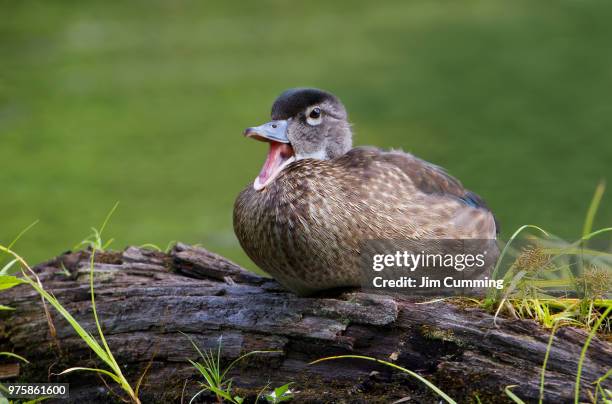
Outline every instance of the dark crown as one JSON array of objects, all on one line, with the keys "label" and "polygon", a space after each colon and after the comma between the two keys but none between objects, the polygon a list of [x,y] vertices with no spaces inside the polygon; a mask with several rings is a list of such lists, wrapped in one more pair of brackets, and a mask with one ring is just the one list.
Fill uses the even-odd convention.
[{"label": "dark crown", "polygon": [[271,116],[273,120],[281,120],[293,117],[311,105],[319,104],[325,101],[329,101],[333,103],[340,103],[337,97],[330,93],[319,89],[309,88],[293,88],[285,91],[277,98],[272,107]]}]

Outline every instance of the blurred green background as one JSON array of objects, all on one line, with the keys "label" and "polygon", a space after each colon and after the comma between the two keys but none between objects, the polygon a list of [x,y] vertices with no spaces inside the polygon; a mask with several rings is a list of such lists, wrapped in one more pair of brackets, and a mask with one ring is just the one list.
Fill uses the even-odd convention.
[{"label": "blurred green background", "polygon": [[[335,92],[346,104],[356,132],[355,143],[400,148],[447,168],[470,188],[484,197],[499,217],[505,237],[522,224],[533,222],[569,239],[576,239],[597,181],[612,177],[612,3],[601,1],[394,1],[382,2],[360,1],[257,2],[153,1],[115,2],[97,1],[0,1],[0,242],[6,243],[36,218],[41,220],[15,247],[31,261],[40,261],[70,248],[89,234],[89,226],[98,226],[115,201],[122,202],[106,233],[115,238],[115,249],[130,244],[154,243],[164,247],[171,240],[199,243],[253,269],[234,237],[231,220],[234,197],[257,175],[266,155],[266,145],[244,139],[240,134],[245,127],[266,122],[272,101],[284,88],[314,85]],[[596,221],[599,227],[612,224],[612,210],[609,194],[604,200]]]}]

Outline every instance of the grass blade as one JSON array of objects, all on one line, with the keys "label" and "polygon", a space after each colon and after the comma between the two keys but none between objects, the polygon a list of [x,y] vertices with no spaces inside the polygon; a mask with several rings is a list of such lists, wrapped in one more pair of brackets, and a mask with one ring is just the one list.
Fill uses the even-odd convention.
[{"label": "grass blade", "polygon": [[116,375],[110,372],[103,369],[94,368],[78,367],[74,367],[65,370],[58,374],[59,377],[59,375],[63,375],[76,371],[86,371],[99,373],[110,377],[116,382],[121,385],[121,381],[120,378]]},{"label": "grass blade", "polygon": [[555,322],[550,335],[541,371],[540,383],[539,404],[543,404],[544,394],[545,376],[546,368],[555,334],[558,328],[559,322]]},{"label": "grass blade", "polygon": [[18,359],[26,363],[30,363],[27,359],[17,354],[16,354],[9,352],[0,352],[0,356],[4,356],[11,357]]},{"label": "grass blade", "polygon": [[39,223],[39,220],[36,220],[33,222],[21,231],[12,241],[8,246],[8,249],[12,249],[13,246],[17,243],[20,238],[32,228]]},{"label": "grass blade", "polygon": [[[23,274],[24,278],[17,278],[13,276],[0,276],[0,289],[2,289],[3,282],[7,284],[18,282],[17,284],[25,283],[31,286],[65,318],[77,333],[98,356],[106,363],[110,365],[110,363],[105,352],[94,338],[85,330],[82,327],[66,309],[60,304],[58,300],[35,281],[30,278],[24,271]],[[0,250],[9,253],[19,260],[21,265],[31,271],[31,269],[25,260],[15,253],[5,247],[0,246]]]},{"label": "grass blade", "polygon": [[97,231],[97,232],[100,238],[109,221],[112,216],[118,207],[119,205],[119,201],[117,201],[113,207],[109,212],[106,217],[99,231]]},{"label": "grass blade", "polygon": [[95,303],[94,282],[93,283],[94,275],[94,265],[95,249],[91,251],[90,272],[90,289],[92,305],[92,310],[98,333],[101,338],[104,348],[106,354],[107,362],[111,368],[115,372],[122,377],[121,370],[114,358],[106,341],[104,337],[98,317]]},{"label": "grass blade", "polygon": [[251,351],[247,353],[242,355],[230,363],[230,364],[221,375],[221,379],[224,379],[227,373],[239,362],[245,358],[255,354],[274,353],[278,353],[283,351],[277,350],[271,350],[269,351],[263,350],[261,351]]},{"label": "grass blade", "polygon": [[197,397],[201,394],[207,391],[209,389],[204,389],[200,390],[193,396],[189,402],[189,404],[193,404],[192,403],[196,398]]},{"label": "grass blade", "polygon": [[[9,244],[7,247],[10,251],[12,249],[14,245],[18,242],[21,237],[37,224],[38,224],[39,220],[35,220],[35,221],[22,230],[18,234]],[[3,269],[0,273],[1,274],[2,274],[5,268],[3,268]]]},{"label": "grass blade", "polygon": [[[0,290],[10,289],[11,288],[21,284],[26,283],[25,281],[21,279],[11,275],[0,275]],[[4,251],[4,247],[0,246],[0,251]]]},{"label": "grass blade", "polygon": [[78,322],[59,302],[59,301],[45,290],[40,287],[37,283],[26,277],[26,282],[31,286],[49,302],[69,323],[77,333],[98,356],[103,361],[112,368],[112,363],[104,350],[91,334],[88,333]]},{"label": "grass blade", "polygon": [[612,369],[610,369],[602,376],[596,380],[593,384],[597,384],[601,383],[607,379],[611,374],[612,376]]},{"label": "grass blade", "polygon": [[514,394],[511,390],[513,388],[518,386],[516,385],[509,385],[511,386],[507,386],[504,391],[505,391],[506,395],[516,403],[519,404],[526,404],[524,401]]},{"label": "grass blade", "polygon": [[575,393],[574,400],[575,404],[579,403],[580,384],[582,368],[586,355],[587,350],[593,337],[599,328],[601,324],[608,315],[612,310],[612,306],[609,306],[600,317],[591,330],[586,340],[581,352],[580,357],[578,364],[575,386]]},{"label": "grass blade", "polygon": [[608,227],[608,228],[599,229],[599,230],[591,232],[592,233],[587,234],[582,237],[582,240],[588,240],[597,235],[608,232],[612,231],[612,227]]},{"label": "grass blade", "polygon": [[[6,264],[0,271],[0,275],[8,275],[9,273],[9,271],[14,264],[18,262],[18,260],[17,259],[13,259],[13,260]],[[10,250],[10,247],[9,248]]]},{"label": "grass blade", "polygon": [[602,179],[597,186],[589,207],[585,220],[582,234],[583,238],[591,232],[595,216],[597,212],[605,190],[605,183]]},{"label": "grass blade", "polygon": [[255,403],[258,403],[262,395],[268,388],[271,384],[269,381],[258,393],[255,399]]},{"label": "grass blade", "polygon": [[339,359],[360,359],[367,360],[379,363],[397,369],[410,375],[420,381],[432,390],[441,397],[447,402],[451,404],[456,404],[456,401],[455,401],[436,386],[432,383],[423,377],[416,373],[410,370],[397,365],[393,363],[378,359],[370,357],[357,355],[342,355],[340,356],[336,356],[321,358],[308,364],[311,365],[319,363],[325,361]]},{"label": "grass blade", "polygon": [[549,233],[543,229],[535,225],[526,224],[522,226],[514,232],[502,250],[498,258],[492,274],[491,279],[497,279],[497,275],[503,259],[507,253],[508,248],[509,248],[519,234],[525,230],[530,228],[535,229],[543,233],[544,235],[549,236]]}]

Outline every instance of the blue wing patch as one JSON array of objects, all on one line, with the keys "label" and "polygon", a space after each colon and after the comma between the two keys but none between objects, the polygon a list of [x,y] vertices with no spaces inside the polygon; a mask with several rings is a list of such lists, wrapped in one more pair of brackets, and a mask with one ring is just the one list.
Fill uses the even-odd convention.
[{"label": "blue wing patch", "polygon": [[488,208],[486,204],[483,199],[476,194],[470,191],[467,191],[460,199],[467,205],[476,208],[484,208],[488,210]]}]

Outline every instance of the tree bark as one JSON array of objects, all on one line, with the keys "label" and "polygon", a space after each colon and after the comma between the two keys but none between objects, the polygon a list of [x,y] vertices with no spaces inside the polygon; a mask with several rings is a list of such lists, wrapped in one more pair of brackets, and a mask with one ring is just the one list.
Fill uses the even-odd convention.
[{"label": "tree bark", "polygon": [[[492,313],[452,301],[425,303],[399,297],[353,292],[310,298],[298,298],[270,279],[253,274],[222,257],[200,248],[179,244],[168,254],[131,247],[122,252],[96,253],[95,288],[97,312],[110,348],[133,386],[146,369],[140,392],[142,403],[187,402],[198,389],[196,370],[186,361],[199,359],[187,336],[191,337],[202,349],[217,349],[221,341],[222,362],[226,363],[251,350],[280,351],[251,356],[231,371],[235,393],[252,400],[269,381],[273,387],[292,381],[296,402],[392,402],[409,396],[415,402],[434,402],[435,396],[419,382],[398,371],[373,362],[353,359],[329,361],[309,366],[309,362],[325,356],[347,354],[369,356],[393,362],[425,376],[459,402],[475,401],[476,394],[482,402],[507,402],[504,387],[516,384],[515,393],[529,403],[539,398],[540,373],[550,332],[533,321],[498,318],[495,325]],[[0,303],[14,307],[16,311],[0,313],[0,351],[15,352],[29,359],[31,364],[20,365],[18,380],[26,382],[70,382],[70,400],[60,402],[119,402],[120,390],[109,381],[84,371],[57,377],[63,369],[76,366],[103,366],[59,313],[50,308],[57,335],[51,336],[38,294],[26,284],[0,293]],[[86,329],[96,336],[89,291],[89,251],[64,254],[35,268],[44,285]],[[557,331],[548,361],[545,385],[545,402],[558,403],[573,401],[577,363],[588,332],[567,326]],[[581,399],[586,401],[596,379],[607,373],[611,364],[612,344],[594,337],[589,346],[582,372]],[[214,397],[201,395],[205,403]],[[2,359],[4,365],[15,361]]]}]

